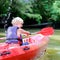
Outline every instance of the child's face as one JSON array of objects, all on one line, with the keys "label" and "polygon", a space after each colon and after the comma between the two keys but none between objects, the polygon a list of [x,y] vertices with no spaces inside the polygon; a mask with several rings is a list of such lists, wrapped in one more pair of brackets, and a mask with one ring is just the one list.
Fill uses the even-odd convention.
[{"label": "child's face", "polygon": [[23,23],[19,22],[15,24],[16,26],[20,28],[23,27]]}]

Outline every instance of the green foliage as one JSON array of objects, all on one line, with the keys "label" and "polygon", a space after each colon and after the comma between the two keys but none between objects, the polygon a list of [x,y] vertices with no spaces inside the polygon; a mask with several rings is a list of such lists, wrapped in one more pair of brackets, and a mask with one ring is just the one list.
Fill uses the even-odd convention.
[{"label": "green foliage", "polygon": [[60,20],[59,16],[60,18],[60,1],[55,1],[53,4],[52,8],[51,9],[51,18],[56,21],[59,20]]},{"label": "green foliage", "polygon": [[7,15],[10,10],[12,12],[12,16],[15,17],[15,16],[19,16],[25,20],[27,19],[27,18],[36,20],[38,23],[38,24],[42,23],[40,22],[45,20],[50,22],[51,20],[51,19],[55,21],[60,20],[60,1],[58,0],[59,1],[53,0],[0,0],[0,17],[4,16],[8,16]]},{"label": "green foliage", "polygon": [[0,0],[0,18],[2,16],[6,16],[7,12],[9,9],[10,1],[8,0]]},{"label": "green foliage", "polygon": [[[20,1],[22,0],[14,0],[12,6],[12,11],[14,12],[18,12],[18,14],[15,13],[14,15],[22,17],[25,21],[26,20],[27,16],[30,20],[31,18],[36,20],[38,23],[39,25],[41,18],[42,20],[42,15],[41,17],[40,13],[34,12],[34,8],[31,7],[33,7],[33,3],[32,5],[33,1],[32,0],[28,1],[28,2],[24,0]],[[24,4],[24,2],[25,2],[25,3]],[[36,6],[36,8],[37,8],[37,7]],[[36,9],[35,8],[35,10],[36,10]],[[38,9],[38,11],[39,11],[39,10]]]},{"label": "green foliage", "polygon": [[39,14],[33,14],[27,13],[26,16],[29,16],[27,17],[35,19],[38,23],[39,25],[40,23],[40,19],[42,19],[41,15]]}]

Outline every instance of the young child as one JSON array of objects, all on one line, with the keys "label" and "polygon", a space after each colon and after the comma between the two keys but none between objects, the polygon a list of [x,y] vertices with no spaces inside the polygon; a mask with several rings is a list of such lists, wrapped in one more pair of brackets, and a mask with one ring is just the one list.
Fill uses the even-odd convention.
[{"label": "young child", "polygon": [[24,21],[23,23],[23,19],[19,18],[21,17],[17,17],[13,19],[12,22],[11,22],[13,26],[12,26],[7,29],[6,40],[7,38],[6,43],[18,43],[22,44],[22,38],[21,34],[24,34],[29,35],[30,33],[30,32],[23,29],[22,29]]}]

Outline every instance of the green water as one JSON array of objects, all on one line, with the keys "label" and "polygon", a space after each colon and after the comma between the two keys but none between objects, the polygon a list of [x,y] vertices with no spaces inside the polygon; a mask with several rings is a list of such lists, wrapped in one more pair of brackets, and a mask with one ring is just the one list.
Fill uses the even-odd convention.
[{"label": "green water", "polygon": [[[44,56],[40,57],[39,57],[35,60],[60,60],[60,30],[55,30],[54,35],[51,36],[50,39],[46,52]],[[31,32],[39,31],[39,29],[30,29]]]},{"label": "green water", "polygon": [[50,37],[50,40],[45,54],[42,58],[35,59],[38,60],[60,60],[60,30],[55,30],[55,31],[54,35]]},{"label": "green water", "polygon": [[[40,57],[39,57],[35,60],[60,60],[60,30],[55,30],[55,31],[54,35],[50,37],[50,39],[46,52],[44,56]],[[28,30],[31,32],[35,32],[40,30],[38,29],[25,29]],[[5,35],[4,31],[0,29],[1,30],[0,33],[0,37],[5,36]],[[0,42],[4,42],[2,41],[0,41]]]}]

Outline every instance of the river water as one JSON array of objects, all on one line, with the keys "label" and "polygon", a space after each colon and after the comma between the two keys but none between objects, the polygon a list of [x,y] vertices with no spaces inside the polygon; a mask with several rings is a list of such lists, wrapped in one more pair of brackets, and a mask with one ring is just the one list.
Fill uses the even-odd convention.
[{"label": "river water", "polygon": [[[55,30],[54,36],[53,34],[50,38],[50,40],[48,46],[46,50],[46,52],[41,58],[40,56],[36,59],[34,60],[60,60],[60,30]],[[40,30],[38,29],[30,29],[29,28],[30,32],[35,32]]]}]

